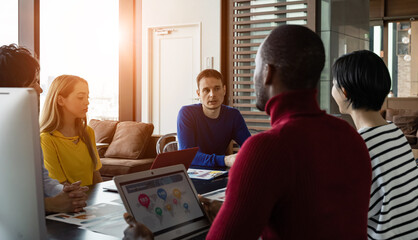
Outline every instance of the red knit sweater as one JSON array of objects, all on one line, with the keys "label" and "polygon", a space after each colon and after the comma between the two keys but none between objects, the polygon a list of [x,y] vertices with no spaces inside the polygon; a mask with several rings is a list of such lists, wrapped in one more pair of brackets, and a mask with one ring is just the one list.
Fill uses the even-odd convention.
[{"label": "red knit sweater", "polygon": [[265,239],[351,239],[367,239],[367,216],[369,203],[371,179],[371,168],[369,154],[363,139],[349,124],[320,110],[316,101],[316,89],[283,93],[276,96],[267,103],[266,110],[271,117],[272,129],[251,137],[243,145],[230,172],[225,201],[210,230],[207,239],[257,239],[260,235]]}]

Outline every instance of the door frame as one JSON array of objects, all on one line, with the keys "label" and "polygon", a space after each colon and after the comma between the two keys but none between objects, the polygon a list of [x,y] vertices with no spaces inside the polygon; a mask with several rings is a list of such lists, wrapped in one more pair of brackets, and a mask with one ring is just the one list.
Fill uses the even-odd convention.
[{"label": "door frame", "polygon": [[[198,64],[201,72],[202,68],[202,25],[201,21],[196,23],[177,24],[150,26],[146,28],[147,33],[148,37],[147,42],[148,47],[147,60],[148,64],[147,71],[147,75],[146,79],[148,87],[147,92],[148,90],[148,105],[147,103],[148,111],[148,122],[153,123],[154,119],[153,118],[153,107],[155,104],[152,100],[154,95],[153,90],[154,83],[153,80],[153,66],[154,68],[153,61],[153,41],[154,39],[153,34],[155,30],[168,28],[191,27],[198,27],[198,33],[199,51],[198,49],[199,60]],[[160,119],[158,119],[159,123],[160,125]],[[160,117],[160,112],[158,116]]]}]

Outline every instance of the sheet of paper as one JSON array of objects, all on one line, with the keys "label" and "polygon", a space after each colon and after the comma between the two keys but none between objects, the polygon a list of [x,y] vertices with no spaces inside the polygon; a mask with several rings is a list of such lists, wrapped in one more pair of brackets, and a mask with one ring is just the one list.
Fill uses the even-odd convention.
[{"label": "sheet of paper", "polygon": [[128,225],[123,218],[123,215],[126,211],[123,205],[119,204],[115,201],[114,203],[101,203],[93,205],[86,207],[84,212],[78,213],[60,213],[46,216],[47,219],[64,222],[70,224],[74,224],[80,226],[80,228],[87,229],[96,232],[117,237],[119,238],[123,238],[123,232]]},{"label": "sheet of paper", "polygon": [[204,197],[209,199],[221,201],[225,201],[225,196],[226,188],[222,188],[214,191],[203,194],[201,195]]},{"label": "sheet of paper", "polygon": [[93,221],[88,224],[81,226],[80,227],[80,228],[87,229],[91,231],[96,232],[103,234],[113,236],[122,239],[124,236],[123,232],[128,226],[123,217],[123,216],[124,215],[119,213],[112,216],[108,215],[104,218],[99,221]]},{"label": "sheet of paper", "polygon": [[190,178],[194,179],[198,179],[209,180],[213,179],[219,176],[221,176],[227,173],[228,173],[228,171],[212,170],[201,169],[189,168],[187,171],[188,174]]},{"label": "sheet of paper", "polygon": [[110,202],[115,203],[122,205],[123,205],[123,203],[121,199],[119,198],[120,199],[116,199]]},{"label": "sheet of paper", "polygon": [[66,223],[73,224],[81,226],[90,224],[92,222],[96,221],[100,221],[109,217],[117,214],[122,215],[125,211],[124,205],[117,204],[99,203],[101,204],[92,205],[84,208],[85,211],[78,213],[59,213],[51,215],[46,216],[47,219],[64,222]]}]

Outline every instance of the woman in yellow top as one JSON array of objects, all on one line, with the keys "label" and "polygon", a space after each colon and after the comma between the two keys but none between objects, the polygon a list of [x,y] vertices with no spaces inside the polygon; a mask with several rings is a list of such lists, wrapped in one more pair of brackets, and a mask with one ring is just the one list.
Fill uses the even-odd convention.
[{"label": "woman in yellow top", "polygon": [[81,180],[83,185],[91,185],[102,181],[99,170],[102,166],[95,145],[95,141],[94,130],[87,125],[86,114],[88,110],[89,100],[89,91],[87,81],[82,78],[71,75],[63,75],[54,79],[47,94],[40,121],[41,133],[41,144],[44,156],[45,167],[48,169],[50,177],[56,179],[62,183],[72,183]]}]

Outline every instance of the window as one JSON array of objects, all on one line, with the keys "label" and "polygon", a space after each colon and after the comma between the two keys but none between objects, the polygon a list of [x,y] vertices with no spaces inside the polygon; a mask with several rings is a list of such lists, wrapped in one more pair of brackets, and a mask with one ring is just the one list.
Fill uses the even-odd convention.
[{"label": "window", "polygon": [[404,22],[388,22],[388,59],[387,63],[392,81],[392,89],[394,96],[401,97],[418,97],[418,70],[414,67],[418,58],[418,48],[412,44],[413,40],[418,38],[418,22],[414,21],[408,21]]},{"label": "window", "polygon": [[370,45],[369,47],[371,51],[380,56],[382,55],[383,47],[383,43],[382,45],[383,39],[383,27],[378,25],[379,26],[371,26],[370,29],[369,40],[370,38]]},{"label": "window", "polygon": [[[382,47],[383,51],[381,55],[387,65],[392,81],[392,92],[388,96],[403,97],[418,97],[418,68],[416,67],[418,62],[418,40],[418,24],[417,17],[418,1],[375,0],[370,2],[369,16],[371,25],[380,25],[383,33],[382,40]],[[375,31],[371,31],[372,36]]]},{"label": "window", "polygon": [[240,110],[247,124],[248,128],[252,134],[262,131],[270,129],[270,121],[265,112],[261,112],[255,107],[256,100],[253,76],[255,65],[255,58],[258,47],[263,40],[275,27],[286,24],[296,24],[314,26],[314,8],[315,1],[275,0],[259,0],[255,1],[241,0],[233,0],[229,12],[232,16],[229,36],[233,36],[228,45],[232,60],[226,62],[231,62],[227,69],[227,73],[228,79],[233,79],[229,86],[231,99],[230,105]]},{"label": "window", "polygon": [[49,87],[54,78],[63,74],[77,75],[87,80],[89,84],[90,96],[90,103],[88,115],[88,119],[118,120],[119,108],[119,1],[115,0],[42,0],[40,4],[40,53],[41,75],[41,86],[45,92],[41,95],[41,107]]},{"label": "window", "polygon": [[0,38],[0,46],[4,45],[8,45],[12,43],[18,44],[18,1],[14,0],[2,0],[0,3],[0,33],[1,31]]}]

